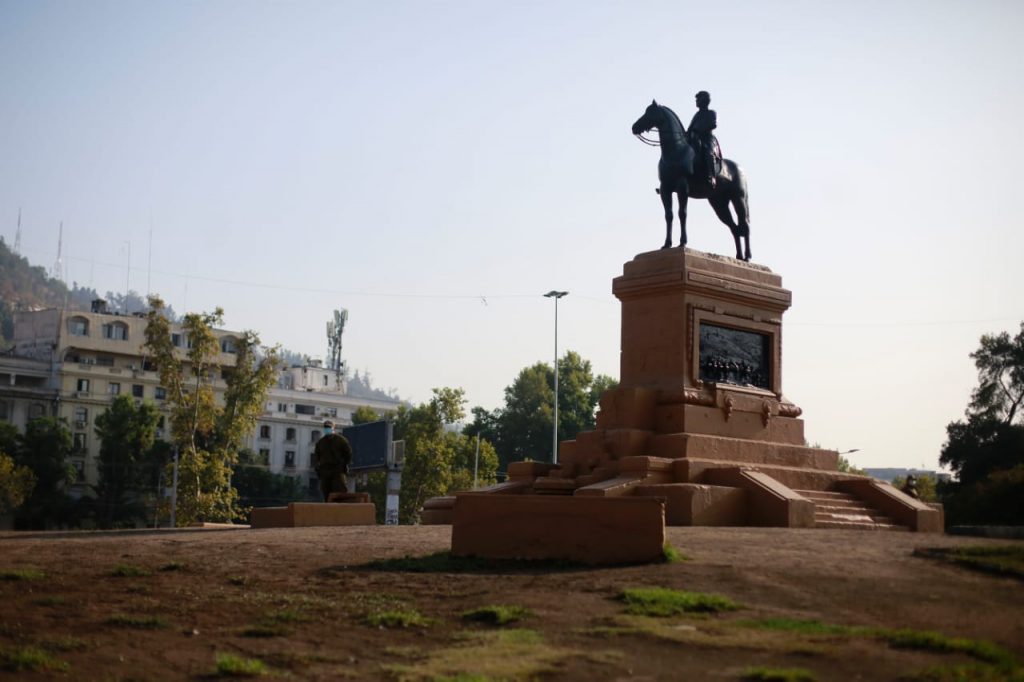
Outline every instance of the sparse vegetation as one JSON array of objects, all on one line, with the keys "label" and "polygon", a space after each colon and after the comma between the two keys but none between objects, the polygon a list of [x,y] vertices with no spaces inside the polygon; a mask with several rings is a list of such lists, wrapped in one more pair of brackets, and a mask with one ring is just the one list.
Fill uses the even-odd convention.
[{"label": "sparse vegetation", "polygon": [[467,633],[456,645],[432,651],[426,659],[415,663],[389,665],[384,668],[401,679],[464,680],[534,679],[555,671],[558,663],[569,657],[583,654],[572,650],[554,647],[544,642],[540,634],[534,630],[508,629]]},{"label": "sparse vegetation", "polygon": [[661,617],[665,617],[687,613],[715,613],[734,610],[741,608],[730,599],[719,595],[697,593],[673,590],[664,588],[631,588],[623,591],[619,597],[627,603],[627,612],[635,615]]},{"label": "sparse vegetation", "polygon": [[46,651],[40,648],[27,646],[8,649],[0,649],[0,669],[11,672],[64,672],[70,668],[69,664],[53,657]]},{"label": "sparse vegetation", "polygon": [[895,648],[920,650],[941,653],[961,653],[981,661],[995,665],[1004,670],[1013,669],[1016,665],[1014,657],[1006,650],[990,642],[963,638],[951,638],[937,632],[906,629],[888,630],[876,631],[875,636]]},{"label": "sparse vegetation", "polygon": [[33,568],[12,568],[10,569],[0,569],[0,580],[9,581],[35,581],[44,579],[46,575],[43,571]]},{"label": "sparse vegetation", "polygon": [[159,571],[164,572],[177,571],[184,570],[187,566],[182,562],[176,561],[172,561],[160,566]]},{"label": "sparse vegetation", "polygon": [[257,659],[248,659],[230,654],[218,654],[216,657],[216,675],[226,677],[253,677],[263,675],[266,671],[266,667],[264,663]]},{"label": "sparse vegetation", "polygon": [[406,609],[402,610],[393,610],[373,612],[367,615],[366,622],[373,627],[386,628],[392,629],[397,628],[425,627],[429,625],[429,621],[417,611],[412,609]]},{"label": "sparse vegetation", "polygon": [[817,679],[815,675],[806,669],[798,668],[772,668],[758,667],[756,668],[749,668],[743,672],[741,679],[758,682],[813,682]]},{"label": "sparse vegetation", "polygon": [[666,543],[663,548],[663,555],[665,563],[675,563],[689,560],[689,557],[680,552],[669,544]]},{"label": "sparse vegetation", "polygon": [[145,577],[151,575],[151,571],[145,568],[133,565],[123,564],[116,566],[110,574],[114,577]]},{"label": "sparse vegetation", "polygon": [[163,618],[155,616],[137,616],[126,614],[116,614],[106,619],[105,624],[117,627],[136,629],[160,629],[168,627],[168,622]]},{"label": "sparse vegetation", "polygon": [[981,546],[946,548],[916,548],[913,553],[914,556],[939,560],[951,563],[974,570],[992,574],[1010,576],[1024,580],[1024,546],[1016,545],[1006,546]]},{"label": "sparse vegetation", "polygon": [[477,608],[463,612],[461,616],[464,620],[469,620],[502,626],[519,620],[527,616],[531,615],[531,611],[523,607],[511,605],[491,605]]}]

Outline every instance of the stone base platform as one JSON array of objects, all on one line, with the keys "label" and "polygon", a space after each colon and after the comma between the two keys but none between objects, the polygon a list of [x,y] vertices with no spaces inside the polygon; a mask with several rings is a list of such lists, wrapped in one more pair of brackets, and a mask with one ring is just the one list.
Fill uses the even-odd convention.
[{"label": "stone base platform", "polygon": [[663,557],[665,538],[664,526],[665,506],[662,499],[653,497],[613,498],[580,498],[525,495],[497,495],[474,492],[458,494],[454,509],[452,555],[502,559],[566,560],[595,565],[607,565],[651,562]]},{"label": "stone base platform", "polygon": [[330,526],[376,525],[376,513],[374,504],[357,502],[340,504],[334,503],[291,503],[285,507],[254,508],[250,513],[250,528]]}]

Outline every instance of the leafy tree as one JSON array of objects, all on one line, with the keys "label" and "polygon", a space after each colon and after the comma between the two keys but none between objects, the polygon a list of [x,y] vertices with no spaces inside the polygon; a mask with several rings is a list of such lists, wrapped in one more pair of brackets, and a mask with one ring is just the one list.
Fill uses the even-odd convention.
[{"label": "leafy tree", "polygon": [[158,408],[148,401],[136,406],[132,398],[122,394],[114,399],[109,408],[97,417],[95,431],[101,442],[98,463],[99,482],[94,488],[99,524],[103,527],[118,527],[126,524],[130,525],[144,513],[138,501],[141,492],[148,489],[144,464],[154,444],[157,425],[160,417]]},{"label": "leafy tree", "polygon": [[[218,339],[213,330],[223,323],[223,311],[218,308],[212,313],[191,313],[184,316],[181,326],[189,341],[189,346],[182,356],[171,342],[170,322],[164,314],[164,302],[154,295],[150,300],[145,346],[160,374],[171,412],[170,426],[173,440],[179,451],[179,473],[177,521],[182,526],[201,520],[227,522],[243,516],[244,510],[239,507],[237,491],[231,485],[232,466],[236,463],[243,439],[254,427],[275,377],[277,362],[276,349],[265,349],[261,356],[258,336],[252,331],[243,332],[237,342],[234,366],[221,366],[219,362],[220,349]],[[221,402],[216,399],[213,382],[222,375],[226,386]]]},{"label": "leafy tree", "polygon": [[[863,469],[857,467],[849,461],[850,460],[843,455],[839,455],[837,464],[837,468],[839,472],[852,474],[866,476],[867,472]],[[821,447],[816,445],[814,447]]]},{"label": "leafy tree", "polygon": [[374,410],[367,406],[360,406],[352,413],[351,420],[353,425],[357,425],[376,422],[381,420],[381,416]]},{"label": "leafy tree", "polygon": [[16,465],[12,457],[0,451],[0,516],[16,509],[29,497],[36,483],[36,477],[28,467]]},{"label": "leafy tree", "polygon": [[[934,476],[928,475],[915,475],[916,483],[916,487],[918,494],[918,499],[923,502],[935,502],[939,501],[937,490],[937,480]],[[892,482],[893,486],[900,490],[906,483],[906,477],[902,476],[897,476]]]},{"label": "leafy tree", "polygon": [[1024,523],[1024,365],[1024,322],[1019,333],[1012,337],[1007,332],[982,336],[979,349],[971,354],[979,373],[979,384],[974,390],[963,420],[954,421],[947,426],[947,439],[939,460],[954,472],[957,480],[941,485],[939,492],[947,511],[947,520],[951,523]]},{"label": "leafy tree", "polygon": [[[537,363],[521,370],[511,385],[505,388],[505,406],[489,412],[479,407],[472,409],[473,421],[465,430],[465,434],[473,436],[478,434],[495,444],[499,457],[501,470],[506,470],[509,463],[528,459],[552,461],[552,436],[554,413],[554,370],[550,364]],[[559,361],[559,440],[572,440],[579,432],[595,428],[595,409],[603,392],[617,385],[617,381],[606,375],[594,376],[591,363],[573,351],[568,351]]]},{"label": "leafy tree", "polygon": [[19,437],[20,445],[13,457],[16,465],[28,467],[36,478],[36,485],[18,512],[16,522],[19,527],[41,529],[66,521],[69,502],[64,489],[77,479],[76,470],[67,460],[72,451],[72,434],[61,421],[52,417],[39,417],[28,422],[25,433]]},{"label": "leafy tree", "polygon": [[273,473],[258,461],[251,450],[244,449],[239,454],[238,462],[233,466],[232,484],[238,492],[240,504],[245,507],[283,506],[291,502],[306,499],[306,491],[300,480],[295,477]]}]

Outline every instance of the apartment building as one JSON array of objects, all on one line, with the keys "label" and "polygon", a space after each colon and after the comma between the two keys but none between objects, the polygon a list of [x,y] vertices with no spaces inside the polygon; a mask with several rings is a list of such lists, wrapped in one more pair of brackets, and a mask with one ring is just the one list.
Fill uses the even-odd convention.
[{"label": "apartment building", "polygon": [[[80,474],[75,489],[79,494],[96,483],[99,440],[95,433],[95,421],[117,395],[128,395],[138,401],[151,400],[164,412],[157,435],[164,438],[166,391],[144,350],[146,320],[143,314],[129,316],[107,312],[103,301],[96,301],[91,312],[55,310],[24,311],[14,314],[14,347],[0,355],[0,418],[22,429],[34,416],[53,415],[66,421],[73,437],[72,462]],[[315,488],[317,482],[309,470],[311,449],[321,434],[322,420],[329,417],[342,426],[351,423],[351,414],[364,405],[382,414],[397,411],[398,401],[365,399],[346,395],[344,376],[314,363],[306,367],[289,367],[280,371],[277,385],[270,390],[265,410],[245,445],[257,453],[257,464],[275,472],[301,477],[305,484]],[[216,362],[227,369],[234,365],[239,332],[214,330],[221,347]],[[184,358],[189,345],[187,334],[179,325],[171,325],[172,341]],[[226,386],[222,377],[214,377],[214,392],[222,393]]]}]

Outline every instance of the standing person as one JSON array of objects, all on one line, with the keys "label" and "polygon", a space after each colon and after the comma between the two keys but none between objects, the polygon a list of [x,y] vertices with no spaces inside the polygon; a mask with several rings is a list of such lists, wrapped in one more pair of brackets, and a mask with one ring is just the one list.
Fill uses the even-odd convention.
[{"label": "standing person", "polygon": [[712,132],[717,126],[717,113],[709,108],[710,96],[707,91],[700,91],[695,96],[696,105],[698,109],[691,121],[688,133],[692,141],[697,144],[701,152],[701,158],[704,162],[707,180],[713,190],[716,184],[715,175],[714,151],[715,141]]},{"label": "standing person", "polygon": [[317,441],[314,451],[314,465],[319,481],[325,503],[332,492],[347,492],[347,478],[348,468],[352,458],[352,449],[347,439],[339,433],[334,433],[334,423],[329,420],[323,423],[324,435]]}]

